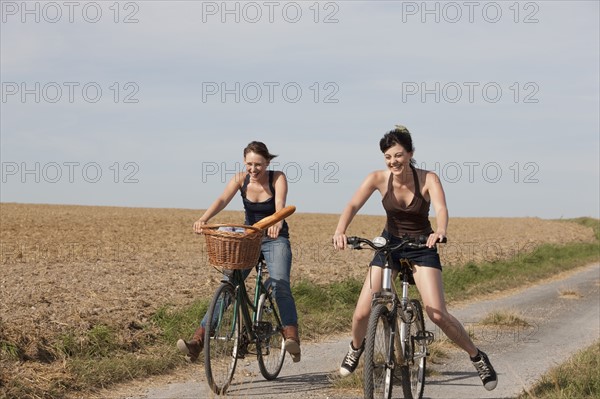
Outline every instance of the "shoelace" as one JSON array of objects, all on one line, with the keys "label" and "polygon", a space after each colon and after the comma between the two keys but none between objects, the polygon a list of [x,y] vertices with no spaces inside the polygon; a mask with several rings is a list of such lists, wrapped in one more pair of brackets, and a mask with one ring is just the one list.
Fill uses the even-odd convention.
[{"label": "shoelace", "polygon": [[345,363],[348,364],[354,363],[358,361],[360,356],[361,352],[360,350],[352,350],[347,354]]},{"label": "shoelace", "polygon": [[484,379],[490,377],[491,377],[492,374],[490,369],[487,365],[483,359],[479,361],[474,363],[474,365],[483,380]]}]

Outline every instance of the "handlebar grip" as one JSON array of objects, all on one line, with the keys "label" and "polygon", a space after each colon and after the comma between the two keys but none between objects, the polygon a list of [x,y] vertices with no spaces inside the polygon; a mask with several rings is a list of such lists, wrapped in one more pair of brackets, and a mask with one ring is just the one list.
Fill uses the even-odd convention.
[{"label": "handlebar grip", "polygon": [[351,248],[352,249],[362,249],[361,245],[361,241],[360,237],[354,236],[349,236],[351,237],[347,237],[347,243]]},{"label": "handlebar grip", "polygon": [[[422,235],[416,238],[413,242],[408,242],[406,245],[411,248],[418,249],[423,249],[428,248],[426,244],[428,239],[428,236]],[[447,241],[447,237],[443,237],[442,239],[437,241],[436,244],[441,243],[446,243]]]},{"label": "handlebar grip", "polygon": [[351,237],[347,237],[347,244],[352,245],[356,244],[358,241],[358,237],[354,236],[349,236]]},{"label": "handlebar grip", "polygon": [[[428,238],[429,237],[425,235],[421,235],[419,236],[418,236],[415,242],[417,244],[424,244],[427,242]],[[436,243],[447,243],[447,237],[444,236],[442,239],[437,241]]]}]

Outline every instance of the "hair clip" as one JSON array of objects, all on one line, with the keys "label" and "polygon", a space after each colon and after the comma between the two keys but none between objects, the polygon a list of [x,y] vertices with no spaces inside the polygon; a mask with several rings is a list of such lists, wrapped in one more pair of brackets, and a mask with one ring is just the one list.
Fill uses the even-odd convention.
[{"label": "hair clip", "polygon": [[402,125],[396,124],[395,126],[395,130],[401,133],[409,133],[409,131],[406,127]]}]

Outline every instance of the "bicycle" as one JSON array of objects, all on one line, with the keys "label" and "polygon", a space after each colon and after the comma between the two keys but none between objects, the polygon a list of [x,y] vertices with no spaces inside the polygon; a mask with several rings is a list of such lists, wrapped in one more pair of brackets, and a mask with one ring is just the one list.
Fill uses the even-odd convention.
[{"label": "bicycle", "polygon": [[[260,253],[260,243],[264,229],[295,212],[295,207],[289,206],[252,226],[236,225],[206,225],[202,230],[226,226],[250,230],[252,240],[249,259],[240,263],[239,259],[227,258],[228,253],[222,253],[226,258],[217,261],[209,256],[210,263],[222,265],[224,277],[214,294],[207,313],[204,346],[204,360],[207,383],[217,395],[225,394],[233,379],[237,361],[250,354],[256,355],[260,371],[265,379],[270,380],[276,379],[282,368],[285,358],[285,350],[282,324],[277,305],[273,299],[270,287],[265,284],[264,276],[267,271],[265,260]],[[245,280],[253,265],[256,272],[254,298],[250,299]],[[221,251],[232,252],[232,243],[228,241]],[[243,245],[251,241],[242,236],[234,238]],[[230,239],[234,233],[220,233]],[[237,263],[236,269],[231,267]]]},{"label": "bicycle", "polygon": [[363,244],[378,252],[384,253],[386,261],[382,271],[382,291],[373,294],[372,305],[368,326],[364,352],[364,397],[368,399],[377,398],[391,399],[393,380],[398,378],[395,372],[396,366],[400,368],[400,379],[405,399],[421,399],[424,391],[426,366],[426,359],[428,355],[427,347],[434,339],[433,333],[425,330],[422,306],[419,300],[409,298],[408,293],[412,278],[412,262],[407,259],[400,259],[400,279],[402,283],[402,293],[399,297],[394,286],[391,264],[392,253],[405,247],[416,248],[426,248],[426,236],[415,238],[403,237],[399,243],[393,244],[383,237],[378,237],[372,240],[358,237],[348,237],[347,241],[352,249],[364,249]]}]

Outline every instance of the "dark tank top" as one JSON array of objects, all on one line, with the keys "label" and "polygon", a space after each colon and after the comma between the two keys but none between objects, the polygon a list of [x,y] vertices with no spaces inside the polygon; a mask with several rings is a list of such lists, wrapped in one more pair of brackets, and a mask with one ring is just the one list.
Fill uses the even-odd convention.
[{"label": "dark tank top", "polygon": [[429,234],[433,232],[428,216],[430,208],[430,202],[425,200],[421,193],[420,186],[416,169],[411,165],[414,180],[415,190],[414,196],[410,204],[405,207],[401,206],[396,199],[393,193],[393,175],[390,174],[387,191],[382,201],[382,203],[387,215],[386,225],[385,229],[392,235],[399,237],[407,234],[411,236],[425,234]]},{"label": "dark tank top", "polygon": [[[274,175],[274,171],[269,171],[269,188],[272,194],[271,198],[261,202],[253,202],[247,199],[246,194],[248,183],[249,185],[250,175],[246,175],[240,191],[243,201],[245,212],[245,225],[252,225],[262,219],[275,213],[276,209],[275,204],[275,189],[273,183]],[[279,236],[289,238],[288,226],[286,221],[284,220],[282,228],[280,231]]]}]

